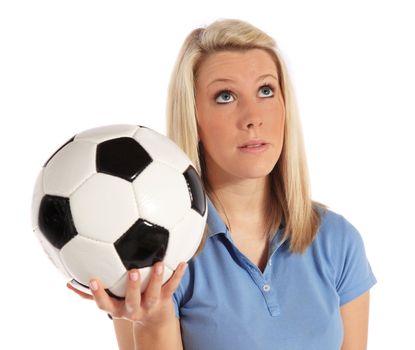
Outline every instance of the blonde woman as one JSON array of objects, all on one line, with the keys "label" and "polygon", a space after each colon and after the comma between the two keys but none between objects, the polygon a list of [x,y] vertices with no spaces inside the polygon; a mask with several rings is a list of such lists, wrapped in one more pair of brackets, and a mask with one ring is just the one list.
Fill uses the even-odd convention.
[{"label": "blonde woman", "polygon": [[377,281],[367,260],[362,239],[358,231],[344,218],[311,199],[302,135],[294,97],[286,69],[273,39],[249,23],[236,20],[221,20],[193,31],[185,40],[172,75],[168,103],[168,135],[189,155],[202,176],[209,199],[208,223],[204,241],[195,257],[186,264],[181,263],[170,280],[162,286],[161,279],[162,263],[155,264],[151,281],[143,294],[139,292],[139,272],[132,269],[125,301],[111,300],[98,280],[90,281],[97,306],[112,315],[120,349],[164,349],[210,350],[214,349],[263,350],[271,349],[362,350],[367,348],[369,290]]}]

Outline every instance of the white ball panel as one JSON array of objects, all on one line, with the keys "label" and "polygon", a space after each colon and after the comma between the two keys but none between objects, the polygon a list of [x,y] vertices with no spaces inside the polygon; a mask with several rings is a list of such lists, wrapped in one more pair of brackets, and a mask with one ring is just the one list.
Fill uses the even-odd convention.
[{"label": "white ball panel", "polygon": [[141,292],[144,292],[150,281],[151,275],[152,267],[147,267],[140,269],[140,287]]},{"label": "white ball panel", "polygon": [[158,133],[152,129],[144,128],[139,128],[134,136],[134,137],[149,154],[153,159],[169,165],[173,167],[182,173],[187,169],[191,162],[187,156],[172,140],[165,136]]},{"label": "white ball panel", "polygon": [[68,279],[72,278],[70,274],[61,260],[60,251],[49,243],[50,242],[46,239],[38,228],[37,227],[34,231],[34,232],[38,239],[44,251],[50,260],[60,272],[64,274]]},{"label": "white ball panel", "polygon": [[62,260],[74,278],[79,282],[83,284],[88,285],[91,278],[96,277],[102,281],[105,287],[113,285],[125,272],[126,270],[119,257],[113,245],[111,244],[97,241],[77,235],[61,249]]},{"label": "white ball panel", "polygon": [[170,235],[169,242],[164,260],[167,266],[168,266],[172,269],[176,269],[177,265],[182,261],[189,261],[197,250],[202,239],[206,222],[206,217],[201,217],[198,213],[193,210],[190,210],[183,220],[170,229]]},{"label": "white ball panel", "polygon": [[133,186],[135,190],[140,217],[153,223],[162,226],[167,229],[172,227],[183,218],[191,206],[190,198],[186,181],[183,175],[175,169],[162,163],[157,162],[153,162],[133,181]]},{"label": "white ball panel", "polygon": [[118,125],[111,125],[90,129],[76,135],[74,140],[86,140],[97,144],[105,141],[110,139],[124,137],[132,137],[136,131],[140,127],[133,125],[128,125],[120,124]]},{"label": "white ball panel", "polygon": [[[152,272],[152,267],[147,267],[139,270],[142,277],[141,290],[141,292],[144,292],[148,285],[150,281]],[[174,273],[171,269],[166,266],[164,266],[163,276],[162,280],[162,284],[163,284],[168,281],[171,276]]]},{"label": "white ball panel", "polygon": [[[125,296],[125,292],[127,287],[128,272],[123,277],[112,286],[109,289],[112,293],[118,296]],[[147,286],[150,279],[151,271],[151,267],[147,267],[145,268],[140,269],[140,280],[141,282],[140,287],[141,292],[143,292]]]},{"label": "white ball panel", "polygon": [[[114,294],[121,297],[125,296],[125,292],[127,287],[128,278],[128,274],[126,272],[120,279],[111,286],[109,288],[110,291]],[[151,267],[148,267],[140,269],[141,291],[145,291],[144,290],[148,283],[151,270]]]},{"label": "white ball panel", "polygon": [[131,183],[127,181],[117,177],[101,173],[96,173],[77,189],[70,197],[70,206],[75,226],[77,230],[78,234],[94,239],[105,242],[114,243],[121,235],[125,233],[138,218],[138,212],[133,189]]},{"label": "white ball panel", "polygon": [[72,278],[64,265],[61,261],[60,254],[59,250],[52,245],[44,236],[38,227],[38,221],[39,209],[41,201],[44,195],[43,186],[43,180],[44,168],[42,168],[37,178],[34,189],[32,200],[32,223],[33,231],[39,242],[42,248],[46,254],[49,259],[54,265],[63,275],[69,279]]},{"label": "white ball panel", "polygon": [[[113,285],[109,289],[112,293],[118,296],[125,296],[125,293],[127,285],[128,274],[126,273]],[[147,287],[151,277],[152,267],[146,267],[139,270],[140,272],[140,290],[142,294]],[[164,284],[170,278],[173,273],[173,271],[166,266],[165,266],[162,283]]]},{"label": "white ball panel", "polygon": [[96,145],[90,143],[73,141],[68,144],[59,151],[48,163],[44,170],[44,192],[48,194],[67,197],[80,185],[95,172],[95,157]]},{"label": "white ball panel", "polygon": [[87,286],[82,284],[78,282],[74,279],[73,278],[69,281],[68,281],[71,286],[77,289],[77,290],[90,295],[92,296],[93,295],[91,290]]},{"label": "white ball panel", "polygon": [[167,282],[173,274],[174,272],[174,270],[169,268],[169,267],[165,265],[164,268],[163,278],[162,282],[163,284]]},{"label": "white ball panel", "polygon": [[127,285],[128,273],[128,271],[126,271],[118,281],[113,284],[113,285],[108,287],[108,288],[110,291],[111,292],[117,296],[122,297],[124,298]]},{"label": "white ball panel", "polygon": [[32,197],[31,213],[32,215],[31,217],[32,227],[35,228],[38,226],[38,217],[40,204],[42,199],[44,195],[43,186],[43,175],[44,169],[43,167],[37,177],[34,188],[34,191]]}]

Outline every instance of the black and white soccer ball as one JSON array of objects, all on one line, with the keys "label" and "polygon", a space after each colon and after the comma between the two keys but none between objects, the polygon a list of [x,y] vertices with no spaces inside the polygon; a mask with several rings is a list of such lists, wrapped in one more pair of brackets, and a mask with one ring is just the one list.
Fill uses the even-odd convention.
[{"label": "black and white soccer ball", "polygon": [[207,201],[201,180],[191,162],[182,150],[168,138],[146,127],[127,125],[113,125],[93,129],[77,134],[56,151],[43,167],[36,182],[33,196],[32,211],[33,228],[47,254],[59,270],[80,290],[88,290],[89,279],[99,277],[109,294],[116,297],[124,297],[128,269],[140,268],[142,287],[143,291],[149,280],[151,267],[155,262],[163,260],[165,265],[163,282],[167,281],[180,261],[188,261],[195,253],[202,239],[207,217]]}]

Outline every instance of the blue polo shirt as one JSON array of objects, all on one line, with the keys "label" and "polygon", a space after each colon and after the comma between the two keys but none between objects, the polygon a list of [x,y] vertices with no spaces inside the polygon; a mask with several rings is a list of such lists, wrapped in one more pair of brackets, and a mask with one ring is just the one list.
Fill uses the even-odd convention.
[{"label": "blue polo shirt", "polygon": [[230,233],[212,203],[208,201],[208,237],[202,252],[191,260],[179,286],[173,296],[176,314],[180,319],[183,343],[186,350],[216,350],[227,349],[250,350],[331,350],[340,349],[343,337],[343,328],[340,310],[340,306],[354,299],[369,289],[377,282],[367,259],[363,241],[358,231],[341,216],[331,211],[321,211],[322,221],[316,238],[303,255],[290,253],[288,247],[289,241],[281,241],[283,227],[280,228],[270,243],[269,256],[264,273],[244,255],[234,244]]}]

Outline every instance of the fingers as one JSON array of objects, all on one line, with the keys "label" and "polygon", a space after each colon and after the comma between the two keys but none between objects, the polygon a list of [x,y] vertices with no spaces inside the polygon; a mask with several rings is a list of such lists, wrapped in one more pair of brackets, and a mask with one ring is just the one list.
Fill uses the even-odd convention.
[{"label": "fingers", "polygon": [[163,297],[165,297],[170,298],[179,285],[187,267],[187,262],[183,262],[179,264],[174,273],[168,281],[163,287]]},{"label": "fingers", "polygon": [[73,291],[82,297],[82,298],[90,300],[93,300],[93,296],[89,294],[83,292],[79,290],[74,287],[68,282],[66,286],[71,290]]},{"label": "fingers", "polygon": [[91,291],[93,295],[93,299],[94,299],[99,309],[100,309],[108,313],[113,314],[117,312],[117,308],[116,307],[115,302],[107,293],[102,285],[98,279],[92,279],[90,282],[89,286]]},{"label": "fingers", "polygon": [[[133,269],[128,272],[127,286],[124,300],[120,300],[110,297],[98,278],[90,280],[89,288],[93,296],[78,290],[68,283],[67,287],[72,290],[85,299],[94,299],[98,308],[116,318],[124,318],[135,322],[154,314],[155,311],[165,309],[165,301],[171,301],[171,296],[177,288],[183,276],[187,266],[185,262],[180,263],[173,274],[163,287],[164,268],[164,264],[161,260],[152,266],[150,280],[143,293],[141,293],[141,277],[138,269]],[[156,308],[157,304],[160,308]]]},{"label": "fingers", "polygon": [[128,315],[132,318],[137,318],[138,314],[140,310],[141,296],[141,286],[140,273],[138,269],[133,269],[128,272],[128,277],[127,288],[125,296],[125,309]]},{"label": "fingers", "polygon": [[152,268],[150,281],[143,294],[142,306],[147,309],[150,308],[158,303],[160,298],[161,288],[163,280],[163,276],[164,266],[163,262],[157,262]]}]

